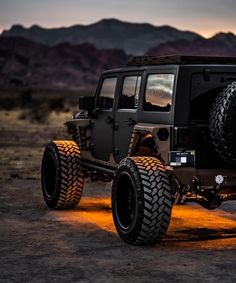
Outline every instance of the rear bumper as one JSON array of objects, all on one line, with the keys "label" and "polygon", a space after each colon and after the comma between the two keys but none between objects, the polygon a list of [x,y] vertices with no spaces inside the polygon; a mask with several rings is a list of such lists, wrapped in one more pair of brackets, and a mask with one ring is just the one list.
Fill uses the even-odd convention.
[{"label": "rear bumper", "polygon": [[235,188],[236,191],[236,169],[221,169],[223,168],[215,169],[197,169],[194,167],[173,167],[173,172],[176,176],[180,178],[183,183],[187,185],[191,185],[193,181],[196,177],[200,180],[201,187],[205,187],[214,188],[218,186],[215,179],[217,175],[221,175],[224,177],[224,181],[220,184],[220,188]]}]

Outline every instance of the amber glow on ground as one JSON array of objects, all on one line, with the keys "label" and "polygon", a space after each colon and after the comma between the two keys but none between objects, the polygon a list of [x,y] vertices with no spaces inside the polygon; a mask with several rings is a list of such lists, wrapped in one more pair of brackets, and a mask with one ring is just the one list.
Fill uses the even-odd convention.
[{"label": "amber glow on ground", "polygon": [[89,223],[99,227],[99,228],[112,233],[116,233],[116,230],[113,224],[111,209],[111,205],[110,198],[92,198],[84,197],[81,201],[78,208],[76,210],[68,211],[55,211],[49,212],[60,221],[69,223],[72,225],[77,225],[80,223]]},{"label": "amber glow on ground", "polygon": [[[167,236],[162,241],[161,246],[189,248],[220,249],[231,249],[236,248],[236,218],[234,214],[218,209],[214,211],[209,211],[196,205],[189,205],[182,205],[174,206],[172,214],[172,217]],[[51,216],[56,218],[58,221],[66,223],[73,226],[78,226],[85,223],[94,225],[99,229],[105,230],[109,233],[116,233],[112,217],[110,199],[108,198],[92,198],[84,197],[77,210],[71,211],[54,211],[50,212]]]}]

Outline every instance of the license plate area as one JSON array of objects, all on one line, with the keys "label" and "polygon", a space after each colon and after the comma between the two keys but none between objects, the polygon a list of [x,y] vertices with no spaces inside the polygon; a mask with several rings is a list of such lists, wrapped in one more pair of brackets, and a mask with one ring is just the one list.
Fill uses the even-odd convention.
[{"label": "license plate area", "polygon": [[169,154],[169,162],[170,166],[183,166],[181,167],[188,166],[194,166],[195,164],[195,151],[193,150],[190,150],[186,151],[170,151]]}]

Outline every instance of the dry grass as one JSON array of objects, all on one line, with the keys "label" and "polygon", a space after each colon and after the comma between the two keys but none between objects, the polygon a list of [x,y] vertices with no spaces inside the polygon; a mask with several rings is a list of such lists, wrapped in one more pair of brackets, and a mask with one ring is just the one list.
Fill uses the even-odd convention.
[{"label": "dry grass", "polygon": [[[43,124],[39,124],[35,123],[30,120],[26,119],[22,119],[18,118],[21,116],[23,110],[13,110],[9,111],[5,110],[0,110],[0,125],[2,129],[2,127],[13,126],[20,126],[28,128],[37,127],[42,127],[46,126]],[[63,126],[63,123],[68,119],[70,119],[72,114],[67,112],[57,112],[53,111],[49,113],[47,125],[50,126],[55,127],[59,127]]]},{"label": "dry grass", "polygon": [[0,179],[7,180],[14,178],[39,179],[40,173],[40,166],[44,147],[50,140],[54,139],[69,138],[69,136],[65,134],[65,129],[63,125],[65,121],[71,118],[71,113],[61,113],[51,112],[48,117],[48,122],[45,124],[41,124],[33,122],[29,119],[19,119],[21,112],[20,110],[13,110],[11,111],[0,111],[0,154],[1,158],[0,163]]}]

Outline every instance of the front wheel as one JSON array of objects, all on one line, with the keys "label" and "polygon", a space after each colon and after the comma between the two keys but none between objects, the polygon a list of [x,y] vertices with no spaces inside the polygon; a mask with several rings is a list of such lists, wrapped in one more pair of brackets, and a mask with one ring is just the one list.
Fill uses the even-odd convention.
[{"label": "front wheel", "polygon": [[83,167],[82,167],[80,150],[77,144],[73,141],[52,141],[46,146],[42,160],[41,175],[42,190],[45,201],[49,208],[63,209],[67,209],[76,207],[80,200],[82,194],[84,182],[83,173]]},{"label": "front wheel", "polygon": [[168,175],[166,172],[164,167],[158,159],[151,157],[130,157],[122,160],[115,175],[112,187],[112,210],[114,223],[118,233],[125,242],[131,244],[138,244],[157,243],[166,233],[170,222],[172,207],[172,193]]}]

